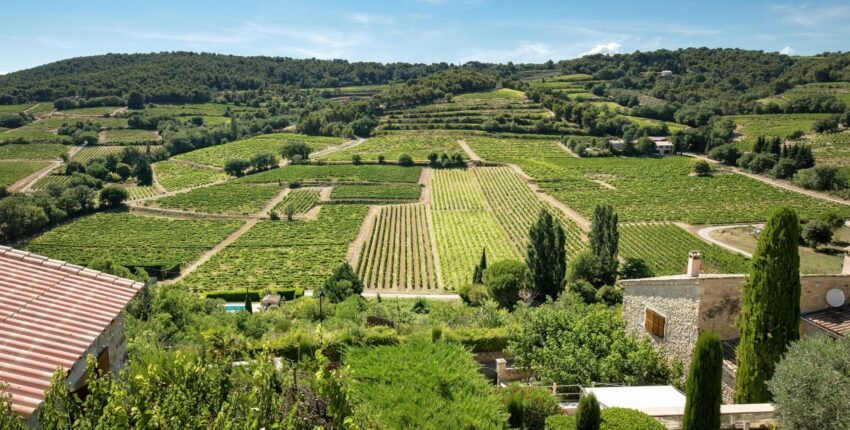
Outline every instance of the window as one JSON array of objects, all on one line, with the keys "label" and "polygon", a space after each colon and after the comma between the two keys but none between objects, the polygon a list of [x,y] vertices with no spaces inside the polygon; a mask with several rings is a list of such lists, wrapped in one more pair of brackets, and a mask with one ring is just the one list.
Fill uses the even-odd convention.
[{"label": "window", "polygon": [[664,338],[665,334],[666,322],[666,318],[660,314],[649,308],[646,308],[645,323],[645,327],[647,331],[660,338]]}]

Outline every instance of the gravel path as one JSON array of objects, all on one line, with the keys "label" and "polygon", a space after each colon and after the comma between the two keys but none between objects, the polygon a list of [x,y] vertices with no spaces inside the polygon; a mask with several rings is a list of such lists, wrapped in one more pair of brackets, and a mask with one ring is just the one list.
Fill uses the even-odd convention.
[{"label": "gravel path", "polygon": [[764,223],[757,223],[755,224],[740,224],[720,225],[701,228],[697,232],[700,238],[708,242],[719,246],[734,253],[740,254],[748,258],[752,258],[752,254],[748,252],[727,244],[711,236],[711,233],[721,230],[738,227],[763,227]]},{"label": "gravel path", "polygon": [[457,142],[465,152],[471,161],[479,164],[482,160],[467,143],[464,139],[457,140]]}]

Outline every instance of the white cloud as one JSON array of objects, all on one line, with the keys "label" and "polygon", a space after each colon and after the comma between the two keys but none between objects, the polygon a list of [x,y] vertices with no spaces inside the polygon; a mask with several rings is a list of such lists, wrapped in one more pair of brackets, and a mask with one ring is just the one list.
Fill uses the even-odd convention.
[{"label": "white cloud", "polygon": [[0,75],[4,75],[9,73],[10,72],[4,71],[0,71]]},{"label": "white cloud", "polygon": [[611,42],[603,44],[598,44],[592,48],[588,51],[580,55],[581,56],[600,54],[608,55],[617,54],[621,52],[622,44],[615,42]]},{"label": "white cloud", "polygon": [[461,62],[475,61],[488,62],[505,62],[509,61],[516,62],[537,62],[560,57],[560,54],[554,50],[547,44],[539,42],[524,42],[513,49],[494,49],[473,51],[471,54],[461,58]]},{"label": "white cloud", "polygon": [[796,51],[790,46],[785,46],[778,52],[781,54],[786,55],[790,55],[788,56],[794,55]]}]

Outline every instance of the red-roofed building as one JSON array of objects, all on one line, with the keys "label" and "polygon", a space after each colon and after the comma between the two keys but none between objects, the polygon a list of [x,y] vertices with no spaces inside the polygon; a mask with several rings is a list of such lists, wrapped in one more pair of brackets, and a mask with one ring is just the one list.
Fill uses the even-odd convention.
[{"label": "red-roofed building", "polygon": [[74,390],[85,389],[85,360],[88,355],[96,356],[100,369],[117,372],[126,360],[127,350],[122,311],[144,284],[0,245],[0,382],[11,397],[13,409],[29,420],[30,425],[35,424],[37,408],[43,400],[55,369],[61,367],[67,371],[68,381]]}]

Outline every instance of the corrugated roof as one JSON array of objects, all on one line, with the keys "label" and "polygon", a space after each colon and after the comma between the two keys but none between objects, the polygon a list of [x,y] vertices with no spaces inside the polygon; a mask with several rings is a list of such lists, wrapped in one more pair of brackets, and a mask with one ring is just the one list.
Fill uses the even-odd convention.
[{"label": "corrugated roof", "polygon": [[850,304],[843,306],[825,309],[805,314],[801,316],[802,319],[823,329],[833,333],[838,336],[844,336],[850,333]]},{"label": "corrugated roof", "polygon": [[28,418],[43,400],[45,391],[49,386],[55,368],[70,369],[108,325],[113,321],[144,284],[4,246],[0,246],[0,381],[12,397],[13,410]]}]

